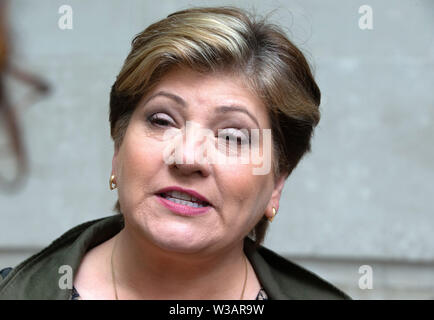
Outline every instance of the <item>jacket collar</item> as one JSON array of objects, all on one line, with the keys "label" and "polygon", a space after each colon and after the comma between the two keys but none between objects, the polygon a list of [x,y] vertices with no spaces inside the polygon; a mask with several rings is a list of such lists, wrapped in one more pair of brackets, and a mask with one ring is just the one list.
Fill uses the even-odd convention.
[{"label": "jacket collar", "polygon": [[[117,234],[124,226],[123,216],[116,215],[84,223],[70,230],[52,243],[46,248],[14,268],[5,280],[0,283],[0,299],[69,299],[71,295],[71,289],[61,289],[59,283],[65,271],[65,266],[75,274],[83,258],[87,251]],[[273,279],[272,273],[264,259],[256,252],[252,240],[246,238],[244,250],[269,298],[287,299]]]},{"label": "jacket collar", "polygon": [[[72,276],[76,273],[81,262],[87,251],[112,237],[124,227],[123,215],[118,214],[113,216],[87,222],[71,229],[40,252],[29,258],[17,266],[10,273],[0,284],[0,300],[5,299],[70,299],[72,289],[61,289],[60,282],[66,266],[72,270]],[[339,290],[317,276],[278,255],[270,250],[262,246],[256,247],[251,239],[245,237],[244,246],[244,251],[252,266],[269,299],[348,299],[349,297]]]}]

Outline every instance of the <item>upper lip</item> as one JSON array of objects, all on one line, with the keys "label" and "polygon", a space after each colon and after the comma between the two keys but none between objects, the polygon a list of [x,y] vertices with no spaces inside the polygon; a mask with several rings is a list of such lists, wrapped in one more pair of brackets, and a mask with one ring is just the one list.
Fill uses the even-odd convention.
[{"label": "upper lip", "polygon": [[177,191],[189,194],[194,197],[200,200],[209,203],[212,207],[212,203],[204,196],[194,190],[190,189],[183,188],[178,186],[170,186],[159,190],[156,192],[157,194],[166,193],[172,191]]}]

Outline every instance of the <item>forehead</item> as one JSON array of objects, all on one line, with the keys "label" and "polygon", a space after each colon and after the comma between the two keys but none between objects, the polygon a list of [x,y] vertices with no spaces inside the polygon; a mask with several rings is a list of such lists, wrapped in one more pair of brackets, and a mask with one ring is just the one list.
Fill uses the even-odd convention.
[{"label": "forehead", "polygon": [[263,101],[259,97],[248,85],[247,79],[241,75],[237,75],[233,73],[227,72],[200,73],[190,69],[180,67],[176,67],[167,72],[155,86],[146,96],[145,99],[160,91],[168,92],[179,96],[186,102],[187,106],[194,109],[199,106],[203,109],[209,110],[218,106],[227,105],[238,105],[243,107],[255,115],[262,128],[269,128],[268,113]]}]

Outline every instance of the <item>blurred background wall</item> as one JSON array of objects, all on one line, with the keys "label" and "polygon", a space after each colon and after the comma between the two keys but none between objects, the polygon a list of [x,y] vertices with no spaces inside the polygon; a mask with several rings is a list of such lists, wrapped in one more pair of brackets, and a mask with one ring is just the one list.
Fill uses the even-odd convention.
[{"label": "blurred background wall", "polygon": [[[85,221],[110,215],[117,196],[108,187],[113,147],[109,134],[108,105],[110,88],[129,50],[132,37],[152,23],[175,11],[192,6],[233,5],[252,10],[263,15],[275,10],[270,19],[282,26],[311,62],[322,96],[322,119],[315,133],[311,153],[302,161],[286,183],[279,212],[266,238],[265,245],[306,267],[350,294],[354,299],[434,299],[434,205],[433,201],[434,161],[434,95],[434,2],[429,0],[297,1],[208,1],[86,0],[51,0],[37,1],[14,0],[9,2],[8,17],[14,51],[10,60],[22,68],[42,76],[51,85],[51,94],[28,106],[19,105],[20,85],[11,80],[6,80],[15,101],[30,166],[29,175],[20,188],[14,192],[0,189],[0,267],[13,266],[44,247],[71,227]],[[73,9],[72,29],[61,29],[59,8],[66,4]],[[6,154],[7,140],[1,138],[1,170],[5,176],[14,169]],[[372,270],[372,289],[363,289],[359,282],[364,275],[359,267],[368,265]],[[362,29],[365,11],[358,12],[363,4],[372,9],[372,29]]]}]

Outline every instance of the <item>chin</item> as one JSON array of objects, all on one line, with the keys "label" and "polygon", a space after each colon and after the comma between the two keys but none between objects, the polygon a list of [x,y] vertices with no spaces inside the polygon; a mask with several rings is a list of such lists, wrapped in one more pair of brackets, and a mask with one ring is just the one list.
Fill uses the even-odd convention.
[{"label": "chin", "polygon": [[215,239],[209,231],[201,230],[197,230],[193,227],[188,225],[173,224],[167,223],[164,225],[155,226],[149,230],[145,230],[149,240],[153,242],[153,244],[165,251],[184,253],[195,253],[203,251],[210,247],[216,242]]}]

